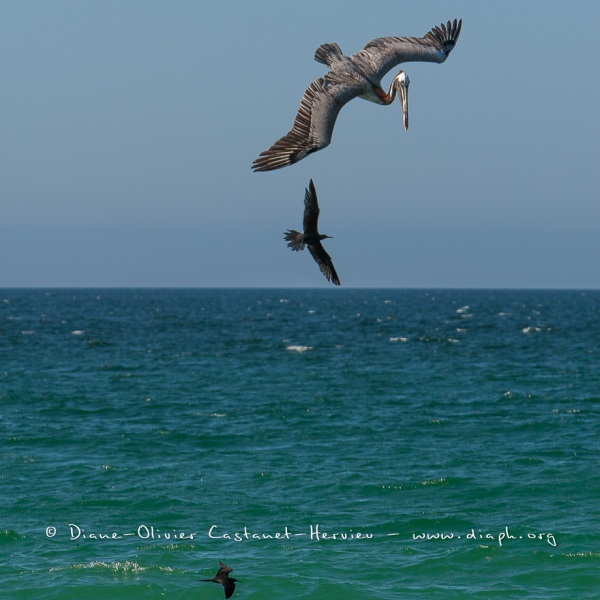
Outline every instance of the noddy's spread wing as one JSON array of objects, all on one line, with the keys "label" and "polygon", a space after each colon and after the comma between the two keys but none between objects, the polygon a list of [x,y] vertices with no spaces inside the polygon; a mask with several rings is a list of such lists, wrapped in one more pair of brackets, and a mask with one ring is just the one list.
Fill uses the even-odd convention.
[{"label": "noddy's spread wing", "polygon": [[[320,211],[315,187],[312,178],[305,194],[305,206],[303,224],[305,236],[314,241],[308,241],[307,244],[309,251],[328,281],[332,281],[336,285],[341,285],[340,281],[330,256],[324,248],[321,242],[321,236],[318,231],[318,219]],[[330,236],[322,236],[324,238]]]},{"label": "noddy's spread wing", "polygon": [[319,236],[318,227],[318,220],[320,212],[316,190],[312,178],[309,183],[309,187],[305,189],[303,223],[304,236]]},{"label": "noddy's spread wing", "polygon": [[214,578],[199,580],[205,582],[212,582],[220,584],[224,587],[225,598],[228,599],[232,596],[235,590],[235,582],[238,581],[234,578],[230,578],[229,575],[233,570],[232,568],[219,561],[220,568]]},{"label": "noddy's spread wing", "polygon": [[326,251],[320,241],[312,244],[308,244],[309,251],[318,265],[321,271],[329,281],[336,285],[341,285],[341,282],[333,264],[331,257]]},{"label": "noddy's spread wing", "polygon": [[330,256],[323,247],[321,240],[329,237],[318,232],[318,220],[320,211],[316,191],[312,178],[305,192],[304,205],[303,225],[304,233],[300,233],[294,230],[288,230],[284,235],[289,247],[293,250],[300,251],[306,246],[320,269],[327,279],[336,285],[341,285],[341,283]]}]

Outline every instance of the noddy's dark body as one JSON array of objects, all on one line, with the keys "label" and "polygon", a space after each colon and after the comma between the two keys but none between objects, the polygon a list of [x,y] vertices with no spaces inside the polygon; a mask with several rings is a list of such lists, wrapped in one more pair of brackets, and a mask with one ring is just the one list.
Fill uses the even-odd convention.
[{"label": "noddy's dark body", "polygon": [[235,582],[239,581],[234,578],[229,577],[229,575],[233,570],[232,568],[219,561],[220,568],[214,578],[199,580],[205,582],[212,582],[220,584],[224,587],[225,598],[230,598],[233,594],[235,590]]},{"label": "noddy's dark body", "polygon": [[321,240],[332,237],[318,232],[318,219],[320,211],[317,198],[316,190],[312,178],[308,187],[305,191],[304,206],[305,204],[303,223],[304,233],[293,230],[287,230],[284,235],[288,247],[295,251],[301,251],[307,246],[312,256],[327,280],[339,286],[341,282],[335,269],[331,258],[322,245]]}]

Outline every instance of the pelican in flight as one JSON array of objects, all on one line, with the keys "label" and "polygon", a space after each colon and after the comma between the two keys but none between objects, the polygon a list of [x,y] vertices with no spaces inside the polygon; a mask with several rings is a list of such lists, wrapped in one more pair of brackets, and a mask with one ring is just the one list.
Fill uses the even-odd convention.
[{"label": "pelican in flight", "polygon": [[214,578],[208,579],[203,579],[199,581],[206,582],[212,582],[220,584],[224,587],[225,598],[228,599],[232,596],[235,590],[235,584],[238,580],[228,576],[233,570],[232,568],[219,561],[220,568]]},{"label": "pelican in flight", "polygon": [[322,44],[317,50],[314,57],[316,61],[329,67],[329,72],[311,83],[305,92],[291,130],[257,158],[252,165],[253,171],[267,171],[281,168],[299,161],[309,154],[322,149],[330,144],[335,122],[341,108],[352,99],[359,97],[378,104],[387,105],[392,104],[397,92],[402,108],[404,129],[408,130],[408,96],[409,78],[401,69],[394,78],[387,93],[381,88],[381,79],[391,69],[400,63],[421,61],[439,63],[444,62],[454,47],[461,32],[462,19],[432,28],[424,37],[382,37],[371,40],[361,51],[347,58],[337,43]]},{"label": "pelican in flight", "polygon": [[316,190],[312,178],[306,191],[305,189],[303,224],[304,233],[288,229],[284,234],[284,239],[289,243],[286,245],[295,251],[301,251],[307,246],[312,256],[327,280],[339,286],[341,283],[333,264],[332,259],[321,244],[321,240],[332,237],[318,232],[318,219],[320,211],[317,198]]}]

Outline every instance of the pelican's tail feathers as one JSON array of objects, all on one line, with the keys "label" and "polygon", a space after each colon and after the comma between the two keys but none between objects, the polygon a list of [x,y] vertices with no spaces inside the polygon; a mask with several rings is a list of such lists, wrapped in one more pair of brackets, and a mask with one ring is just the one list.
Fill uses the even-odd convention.
[{"label": "pelican's tail feathers", "polygon": [[305,249],[306,243],[304,239],[304,235],[297,231],[288,229],[284,234],[284,239],[289,243],[286,245],[295,251],[300,251]]},{"label": "pelican's tail feathers", "polygon": [[344,56],[341,49],[337,43],[324,43],[316,50],[314,58],[317,62],[324,64],[331,67],[333,63],[338,61]]}]

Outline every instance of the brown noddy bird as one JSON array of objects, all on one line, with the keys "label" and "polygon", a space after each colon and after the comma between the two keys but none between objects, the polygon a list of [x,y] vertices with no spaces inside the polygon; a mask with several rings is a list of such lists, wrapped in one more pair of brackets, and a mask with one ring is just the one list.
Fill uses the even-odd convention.
[{"label": "brown noddy bird", "polygon": [[238,580],[228,576],[233,570],[232,568],[219,561],[220,567],[214,578],[209,579],[203,579],[198,581],[207,582],[214,582],[224,586],[225,599],[228,599],[232,596],[235,590],[235,584]]},{"label": "brown noddy bird", "polygon": [[286,245],[295,251],[301,251],[307,246],[312,256],[327,280],[339,286],[341,283],[330,256],[326,251],[321,243],[321,240],[332,237],[318,232],[318,219],[320,211],[315,187],[312,178],[308,187],[305,191],[303,225],[304,233],[288,229],[284,234],[284,239],[289,243]]}]

